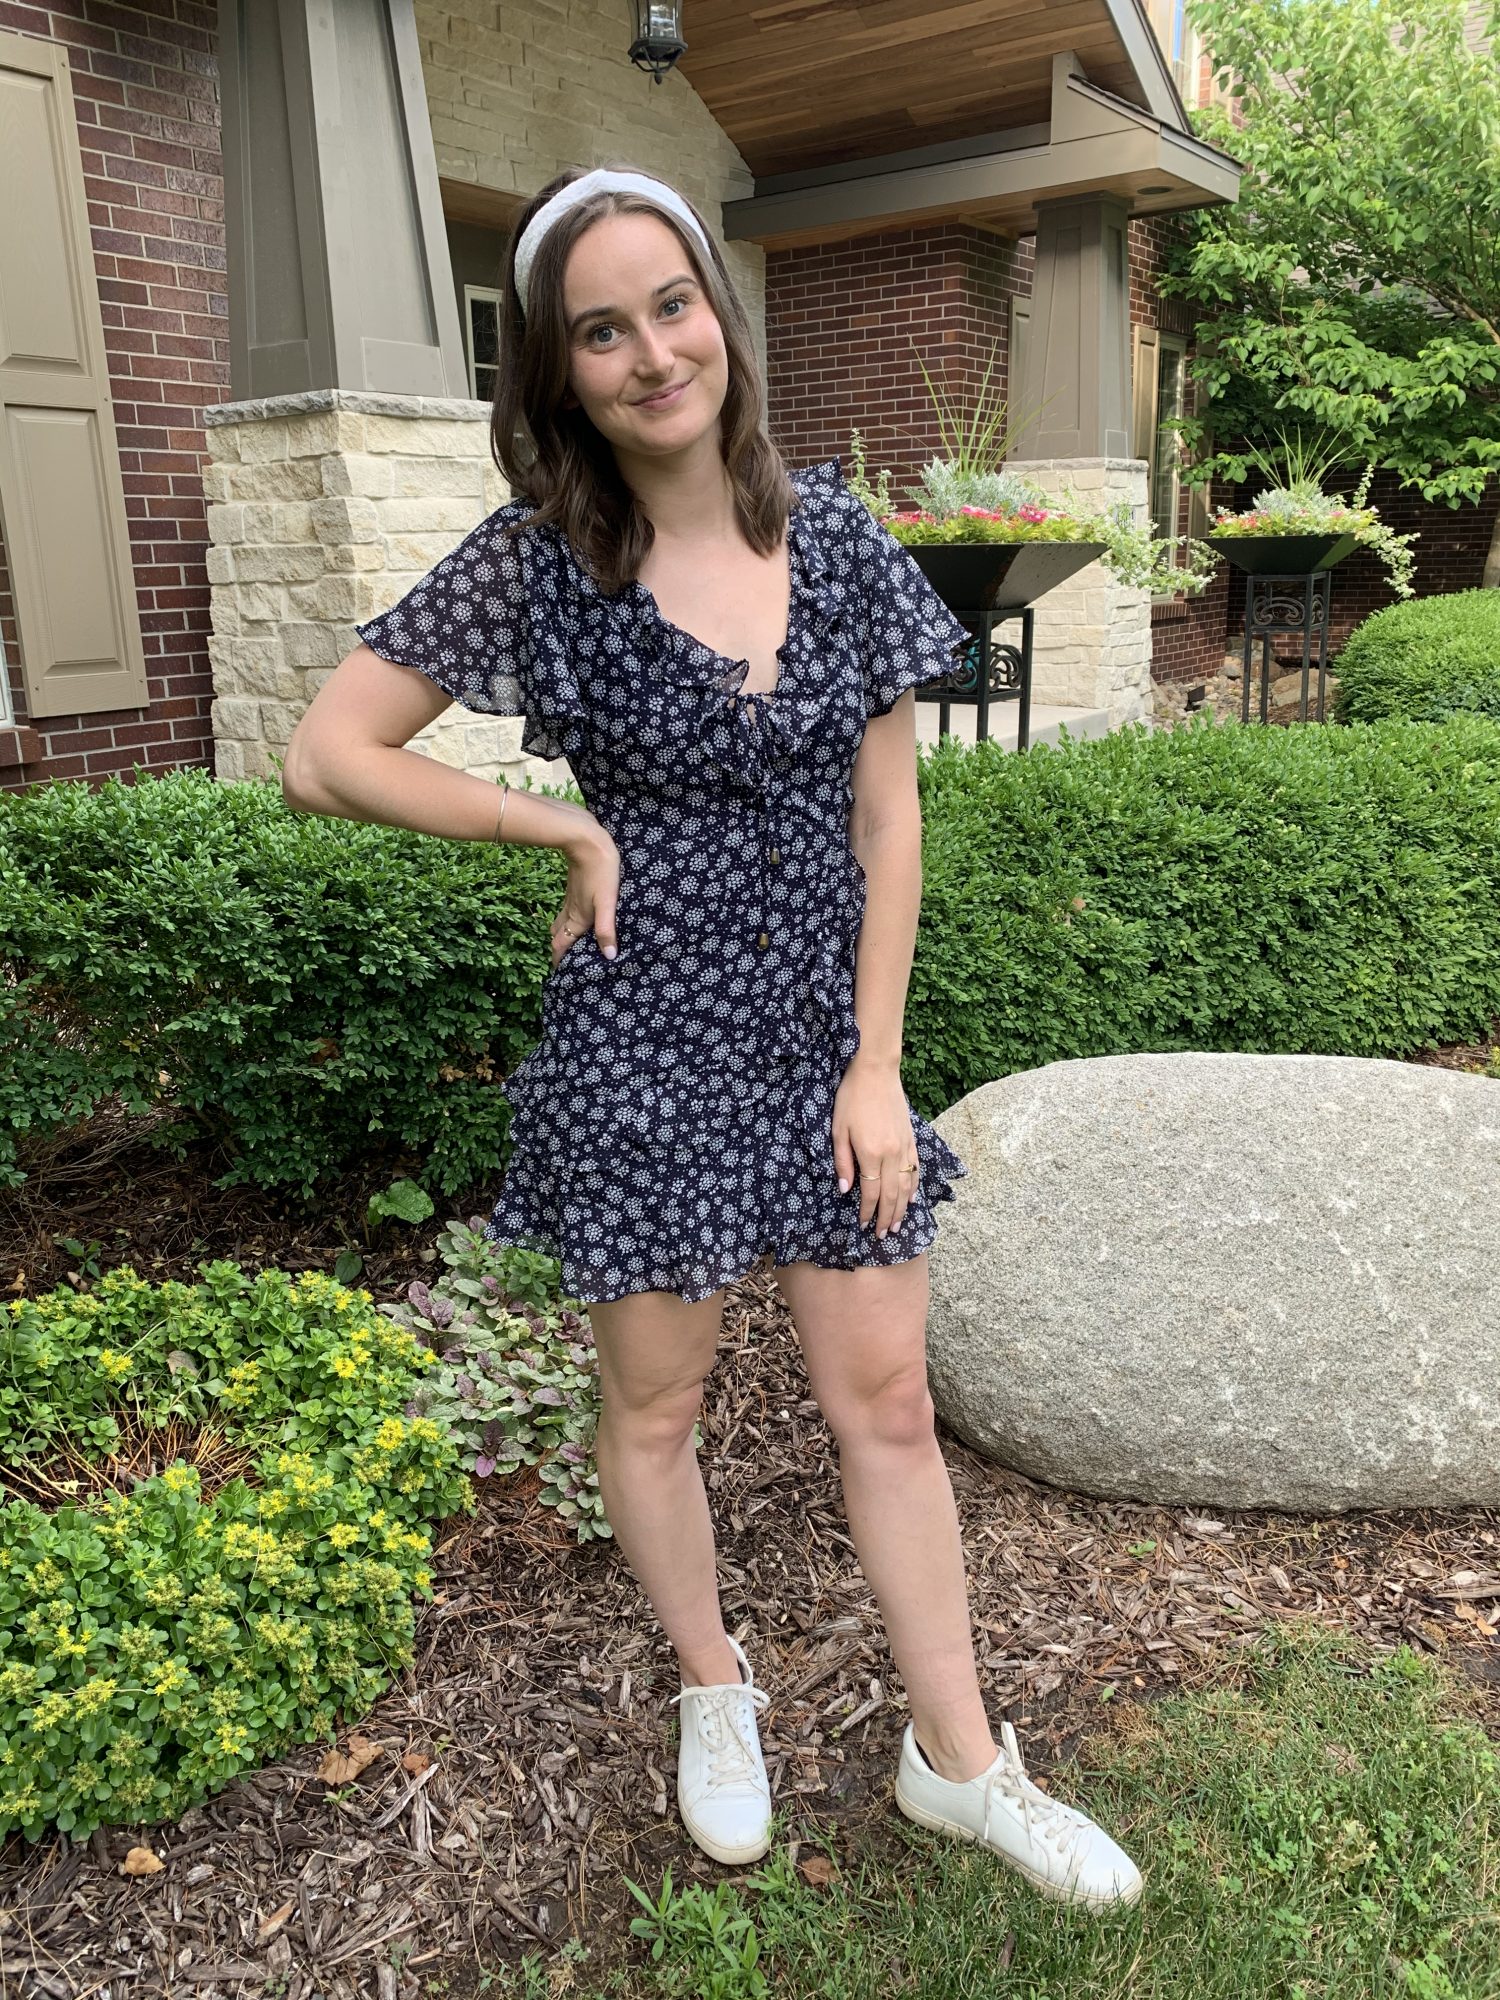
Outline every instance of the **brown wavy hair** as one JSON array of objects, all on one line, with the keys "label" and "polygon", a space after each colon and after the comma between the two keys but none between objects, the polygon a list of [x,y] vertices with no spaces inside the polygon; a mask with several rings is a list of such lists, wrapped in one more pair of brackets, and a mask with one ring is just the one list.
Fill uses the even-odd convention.
[{"label": "brown wavy hair", "polygon": [[[491,450],[513,493],[536,508],[524,525],[556,524],[600,587],[612,593],[637,576],[655,532],[619,471],[611,446],[580,407],[565,407],[570,358],[563,294],[565,261],[574,242],[593,222],[612,214],[647,214],[664,222],[676,233],[724,333],[729,383],[720,415],[721,446],[740,528],[756,552],[767,556],[778,546],[798,497],[764,424],[764,391],[748,317],[713,237],[695,205],[689,204],[711,246],[707,255],[670,212],[643,194],[608,191],[592,195],[564,215],[547,233],[533,261],[529,279],[530,313],[523,313],[514,274],[516,248],[531,218],[549,198],[589,170],[569,169],[542,187],[519,216],[505,255],[500,364],[491,421]],[[616,161],[611,171],[647,171]]]}]

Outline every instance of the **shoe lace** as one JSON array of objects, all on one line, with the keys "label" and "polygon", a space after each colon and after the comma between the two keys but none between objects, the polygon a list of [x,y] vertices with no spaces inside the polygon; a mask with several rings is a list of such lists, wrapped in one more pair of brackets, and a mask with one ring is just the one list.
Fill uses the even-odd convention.
[{"label": "shoe lace", "polygon": [[1005,1756],[986,1780],[984,1826],[988,1836],[993,1794],[997,1789],[1019,1804],[1028,1837],[1048,1844],[1061,1857],[1066,1857],[1084,1825],[1073,1810],[1041,1790],[1027,1775],[1012,1724],[1002,1720],[1002,1740]]},{"label": "shoe lace", "polygon": [[707,1785],[710,1790],[716,1790],[755,1776],[758,1756],[750,1734],[754,1711],[768,1707],[771,1697],[767,1690],[744,1683],[737,1685],[685,1688],[671,1699],[671,1705],[682,1701],[689,1693],[697,1697],[696,1722],[709,1750]]}]

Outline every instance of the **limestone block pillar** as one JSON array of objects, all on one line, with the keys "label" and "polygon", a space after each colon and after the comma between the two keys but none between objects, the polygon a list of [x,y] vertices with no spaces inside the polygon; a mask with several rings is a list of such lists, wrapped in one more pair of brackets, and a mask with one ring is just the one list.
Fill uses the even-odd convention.
[{"label": "limestone block pillar", "polygon": [[[1151,677],[1151,603],[1147,590],[1122,588],[1103,564],[1095,561],[1036,602],[1033,659],[1033,702],[1107,710],[1110,728],[1149,717],[1153,713]],[[1138,524],[1148,520],[1147,468],[1144,461],[1122,458],[1061,458],[1020,463],[1016,469],[1058,499],[1070,488],[1083,512],[1102,512],[1124,499]],[[1019,643],[1019,626],[1000,628],[999,639]]]},{"label": "limestone block pillar", "polygon": [[[208,524],[216,776],[229,780],[274,776],[298,718],[334,668],[360,642],[353,626],[389,607],[508,497],[489,452],[489,404],[320,389],[276,398],[211,406],[203,414],[211,462],[204,474]],[[521,717],[488,717],[453,704],[408,747],[482,776],[563,784],[571,777],[566,763],[521,755]]]}]

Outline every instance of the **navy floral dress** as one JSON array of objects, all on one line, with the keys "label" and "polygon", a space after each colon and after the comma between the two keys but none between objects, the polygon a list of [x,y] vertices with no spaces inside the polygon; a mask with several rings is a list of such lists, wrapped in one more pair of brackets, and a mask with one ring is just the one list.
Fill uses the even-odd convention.
[{"label": "navy floral dress", "polygon": [[561,1258],[563,1291],[587,1303],[658,1289],[698,1302],[769,1256],[839,1269],[906,1262],[936,1237],[935,1206],[968,1169],[929,1123],[910,1113],[920,1174],[901,1225],[881,1238],[859,1222],[859,1181],[840,1194],[832,1148],[833,1097],[861,1038],[854,1009],[856,951],[867,881],[850,844],[851,770],[868,718],[887,712],[907,687],[952,673],[965,629],[934,593],[914,561],[845,487],[836,458],[791,476],[800,500],[788,521],[791,611],[774,691],[739,693],[748,670],[671,624],[639,581],[606,595],[553,526],[505,539],[495,530],[532,512],[524,500],[500,507],[391,609],[357,628],[374,652],[420,670],[475,712],[524,715],[523,751],[568,762],[588,806],[619,847],[618,957],[606,961],[591,930],[578,937],[543,984],[543,1038],[505,1083],[514,1149],[486,1234]]}]

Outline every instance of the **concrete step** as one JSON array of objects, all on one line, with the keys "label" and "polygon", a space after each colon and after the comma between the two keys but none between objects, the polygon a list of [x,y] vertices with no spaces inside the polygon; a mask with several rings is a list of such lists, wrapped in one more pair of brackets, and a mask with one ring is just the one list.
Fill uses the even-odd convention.
[{"label": "concrete step", "polygon": [[[1056,706],[1032,702],[1029,718],[1029,744],[1059,744],[1059,726],[1065,724],[1072,738],[1101,738],[1109,732],[1108,712],[1102,709]],[[1016,701],[991,704],[989,719],[989,736],[1014,752],[1017,746],[1019,713]],[[919,693],[916,703],[918,741],[923,744],[938,743],[940,703],[923,699]],[[955,738],[971,746],[976,740],[977,710],[971,705],[953,704],[949,712],[950,731]]]}]

